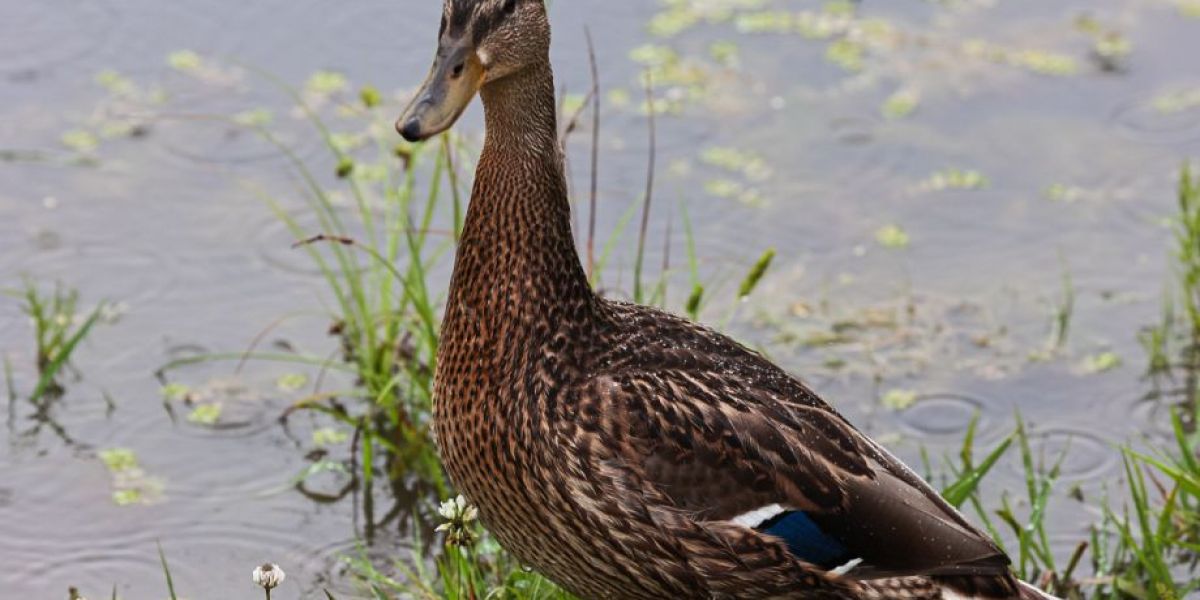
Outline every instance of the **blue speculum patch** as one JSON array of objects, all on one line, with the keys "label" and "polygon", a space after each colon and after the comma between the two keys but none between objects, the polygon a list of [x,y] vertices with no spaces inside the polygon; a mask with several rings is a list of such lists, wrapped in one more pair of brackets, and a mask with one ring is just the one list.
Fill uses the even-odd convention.
[{"label": "blue speculum patch", "polygon": [[790,552],[797,558],[826,569],[833,569],[852,559],[847,548],[840,541],[825,533],[804,511],[793,511],[782,514],[767,521],[759,527],[759,531],[783,539],[787,544]]}]

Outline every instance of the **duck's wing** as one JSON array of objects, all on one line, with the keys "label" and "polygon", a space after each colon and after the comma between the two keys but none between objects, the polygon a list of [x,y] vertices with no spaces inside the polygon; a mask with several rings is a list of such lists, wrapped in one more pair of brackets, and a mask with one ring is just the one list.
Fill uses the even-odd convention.
[{"label": "duck's wing", "polygon": [[845,420],[804,385],[756,353],[715,332],[665,313],[630,305],[612,305],[617,314],[603,353],[593,373],[576,389],[581,406],[591,405],[598,418],[592,443],[618,448],[621,457],[681,509],[704,521],[728,520],[782,538],[798,558],[830,569],[851,562],[850,576],[862,579],[911,575],[965,576],[1006,574],[1009,561],[1002,551],[914,473]]}]

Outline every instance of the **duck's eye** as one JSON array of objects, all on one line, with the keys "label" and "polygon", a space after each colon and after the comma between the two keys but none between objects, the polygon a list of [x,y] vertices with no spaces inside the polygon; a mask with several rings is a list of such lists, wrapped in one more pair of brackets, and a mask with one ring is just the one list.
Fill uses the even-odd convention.
[{"label": "duck's eye", "polygon": [[465,63],[459,63],[453,68],[452,73],[452,77],[456,78],[461,76],[463,72],[465,67]]},{"label": "duck's eye", "polygon": [[506,1],[502,8],[503,14],[507,16],[512,15],[515,11],[517,7],[517,0],[506,0]]}]

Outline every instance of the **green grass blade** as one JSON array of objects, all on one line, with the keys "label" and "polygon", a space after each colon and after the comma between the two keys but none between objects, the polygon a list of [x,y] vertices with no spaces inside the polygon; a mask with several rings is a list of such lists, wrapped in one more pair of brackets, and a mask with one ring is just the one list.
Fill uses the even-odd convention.
[{"label": "green grass blade", "polygon": [[160,543],[156,542],[158,553],[168,589],[170,600],[178,600],[167,560],[164,552]]}]

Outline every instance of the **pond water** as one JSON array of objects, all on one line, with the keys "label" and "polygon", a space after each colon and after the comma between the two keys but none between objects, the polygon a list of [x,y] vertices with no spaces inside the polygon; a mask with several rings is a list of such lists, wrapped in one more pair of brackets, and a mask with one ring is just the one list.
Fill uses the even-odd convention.
[{"label": "pond water", "polygon": [[[654,242],[649,264],[684,261],[679,208],[686,201],[703,278],[717,289],[704,315],[804,377],[856,423],[916,463],[924,446],[935,459],[956,450],[971,418],[979,415],[981,444],[992,445],[1013,429],[1016,410],[1030,422],[1034,445],[1051,457],[1068,448],[1064,477],[1094,499],[1120,476],[1118,444],[1165,434],[1165,411],[1148,402],[1139,330],[1158,321],[1170,276],[1171,216],[1177,167],[1200,152],[1200,7],[1187,0],[894,0],[828,4],[811,0],[695,0],[677,14],[651,0],[554,1],[555,65],[561,87],[575,99],[591,86],[584,27],[594,36],[604,98],[598,232],[612,231],[644,187],[647,146],[639,76],[649,63],[659,78],[658,177],[651,223]],[[324,286],[256,190],[295,193],[299,178],[274,147],[210,115],[273,116],[270,127],[285,145],[332,177],[334,163],[309,124],[292,116],[293,102],[247,64],[300,87],[318,70],[398,92],[393,109],[428,69],[440,10],[437,0],[258,1],[44,0],[0,3],[0,284],[19,288],[21,274],[79,289],[86,307],[107,298],[121,313],[97,327],[77,352],[64,397],[41,420],[22,400],[13,404],[0,462],[0,597],[59,598],[73,585],[90,595],[153,598],[166,595],[155,542],[162,544],[182,597],[250,597],[249,572],[265,560],[283,564],[291,581],[276,597],[312,597],[323,586],[355,598],[340,557],[360,551],[357,500],[300,493],[293,482],[308,465],[315,420],[284,429],[276,417],[301,395],[285,382],[296,368],[260,362],[188,366],[175,376],[223,403],[220,426],[195,425],[154,375],[157,368],[181,355],[240,351],[273,323],[268,339],[323,355],[333,352]],[[37,381],[32,331],[15,298],[0,302],[0,351],[12,363],[14,388],[27,395]],[[1050,505],[1063,553],[1084,537],[1097,509],[1062,493]],[[768,246],[779,252],[773,268],[748,303],[731,301],[739,278]],[[397,517],[363,550],[374,557],[407,557],[408,520]],[[568,143],[575,190],[588,189],[587,118]],[[1055,309],[1067,295],[1064,277],[1075,299],[1066,343],[1050,352]],[[1015,456],[988,480],[990,498],[1021,481]],[[607,277],[614,290],[628,280],[629,254],[621,251]],[[344,483],[333,473],[314,476],[308,489],[331,495]],[[138,469],[113,472],[114,448],[131,450]],[[477,106],[460,127],[476,145],[483,125]],[[668,304],[678,308],[687,294],[686,278],[674,277]],[[114,503],[114,492],[136,490],[130,505]],[[447,264],[432,279],[445,286]]]}]

